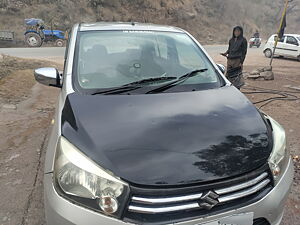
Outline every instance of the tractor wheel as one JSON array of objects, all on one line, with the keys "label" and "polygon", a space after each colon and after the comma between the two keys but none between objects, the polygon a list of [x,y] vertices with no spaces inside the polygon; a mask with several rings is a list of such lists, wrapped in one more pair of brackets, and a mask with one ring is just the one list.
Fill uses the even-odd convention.
[{"label": "tractor wheel", "polygon": [[25,36],[25,42],[28,47],[39,47],[41,46],[43,42],[42,39],[39,34],[35,33],[27,33]]},{"label": "tractor wheel", "polygon": [[58,39],[55,41],[55,45],[58,47],[63,47],[65,42],[64,41],[63,39]]},{"label": "tractor wheel", "polygon": [[272,56],[272,51],[270,49],[266,49],[264,52],[264,53],[267,58],[271,58]]}]

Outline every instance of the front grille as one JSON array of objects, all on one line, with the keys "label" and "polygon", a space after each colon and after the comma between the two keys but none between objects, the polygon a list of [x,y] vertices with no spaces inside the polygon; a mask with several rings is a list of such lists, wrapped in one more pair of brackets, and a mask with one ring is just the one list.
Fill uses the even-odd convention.
[{"label": "front grille", "polygon": [[270,225],[270,223],[264,218],[257,218],[259,219],[255,219],[253,222],[253,225]]},{"label": "front grille", "polygon": [[258,200],[267,194],[272,189],[272,180],[268,170],[257,173],[248,174],[242,179],[227,180],[213,185],[202,187],[187,188],[185,193],[184,189],[179,191],[173,190],[164,190],[164,189],[148,191],[147,190],[133,189],[131,199],[128,206],[127,212],[125,212],[125,220],[132,222],[147,224],[178,222],[203,216],[211,215],[246,205]]}]

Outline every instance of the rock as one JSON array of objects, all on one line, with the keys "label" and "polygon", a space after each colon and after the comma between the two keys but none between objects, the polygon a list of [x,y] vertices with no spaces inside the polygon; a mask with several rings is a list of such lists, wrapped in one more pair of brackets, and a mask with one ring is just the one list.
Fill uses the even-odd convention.
[{"label": "rock", "polygon": [[260,68],[256,70],[260,73],[263,72],[264,72],[264,68]]},{"label": "rock", "polygon": [[186,14],[189,19],[194,19],[196,16],[196,14],[192,12],[187,12]]},{"label": "rock", "polygon": [[7,176],[7,173],[0,173],[0,177],[5,176]]},{"label": "rock", "polygon": [[259,75],[261,73],[257,70],[255,70],[251,72],[250,71],[250,75]]},{"label": "rock", "polygon": [[268,66],[264,67],[262,72],[271,71],[272,71],[272,66]]},{"label": "rock", "polygon": [[251,75],[247,72],[244,72],[243,75],[244,79],[246,79]]},{"label": "rock", "polygon": [[12,154],[10,158],[9,156],[9,158],[5,160],[6,163],[13,160],[14,159],[18,158],[20,155],[21,154],[13,154],[13,156]]},{"label": "rock", "polygon": [[1,107],[5,109],[9,109],[16,110],[17,108],[17,106],[13,104],[5,104]]},{"label": "rock", "polygon": [[282,87],[286,88],[290,88],[292,86],[290,85],[285,85]]},{"label": "rock", "polygon": [[262,77],[266,80],[274,80],[274,73],[271,71],[267,71],[263,72],[259,75]]},{"label": "rock", "polygon": [[291,86],[287,88],[295,90],[300,91],[300,86],[297,87]]},{"label": "rock", "polygon": [[162,0],[160,4],[161,6],[162,7],[166,7],[166,3],[163,1]]},{"label": "rock", "polygon": [[250,75],[246,78],[249,79],[257,79],[261,76],[258,74],[251,75],[251,72]]}]

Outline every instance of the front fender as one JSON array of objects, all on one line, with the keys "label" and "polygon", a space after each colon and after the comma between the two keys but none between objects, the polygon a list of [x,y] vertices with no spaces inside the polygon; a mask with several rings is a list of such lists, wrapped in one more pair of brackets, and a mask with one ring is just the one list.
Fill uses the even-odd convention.
[{"label": "front fender", "polygon": [[39,34],[37,31],[33,30],[28,30],[23,34],[25,35],[29,33],[34,33]]}]

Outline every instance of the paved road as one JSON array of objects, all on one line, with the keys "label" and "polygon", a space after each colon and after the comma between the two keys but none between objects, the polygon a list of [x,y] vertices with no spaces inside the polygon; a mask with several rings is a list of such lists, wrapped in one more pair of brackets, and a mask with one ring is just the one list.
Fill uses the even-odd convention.
[{"label": "paved road", "polygon": [[[17,57],[26,58],[45,59],[58,58],[63,58],[64,56],[65,48],[53,47],[44,47],[40,48],[0,48],[0,54],[5,54]],[[214,54],[226,51],[227,47],[226,45],[207,45],[203,47],[211,54]],[[262,51],[262,48],[258,49],[256,48],[252,48],[254,49],[249,49],[249,51],[256,52]]]},{"label": "paved road", "polygon": [[24,58],[46,59],[51,58],[64,57],[65,49],[66,48],[52,47],[44,47],[40,48],[0,48],[0,54],[6,54],[12,56]]}]

